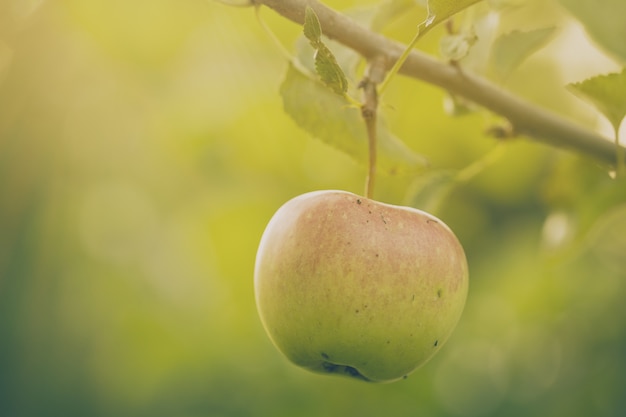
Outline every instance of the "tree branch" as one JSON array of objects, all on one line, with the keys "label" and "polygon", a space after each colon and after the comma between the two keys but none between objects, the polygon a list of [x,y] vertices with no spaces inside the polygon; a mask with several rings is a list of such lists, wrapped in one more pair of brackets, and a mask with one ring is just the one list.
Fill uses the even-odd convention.
[{"label": "tree branch", "polygon": [[[413,50],[399,72],[438,86],[456,95],[462,96],[506,118],[513,126],[515,132],[552,146],[574,150],[594,158],[606,164],[614,165],[616,161],[615,144],[591,130],[578,125],[557,114],[526,101],[510,93],[482,78],[463,71],[457,67],[440,62],[423,53]],[[346,16],[324,5],[316,0],[253,0],[258,4],[265,5],[285,17],[299,24],[303,23],[305,9],[307,5],[313,8],[320,21],[324,35],[337,41],[354,50],[367,59],[384,56],[390,68],[400,56],[407,46],[393,41],[358,24]]]}]

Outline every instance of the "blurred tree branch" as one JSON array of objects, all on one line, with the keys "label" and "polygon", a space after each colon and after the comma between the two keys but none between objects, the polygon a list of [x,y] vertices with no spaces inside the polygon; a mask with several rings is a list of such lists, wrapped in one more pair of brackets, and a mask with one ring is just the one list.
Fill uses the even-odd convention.
[{"label": "blurred tree branch", "polygon": [[[616,155],[614,143],[591,130],[578,125],[557,114],[526,101],[506,91],[485,79],[464,71],[457,66],[440,62],[421,52],[414,50],[400,69],[400,73],[439,86],[452,94],[462,96],[504,117],[512,124],[514,132],[534,139],[552,146],[573,150],[594,158],[606,164],[615,165]],[[316,0],[253,0],[256,5],[264,5],[296,23],[303,24],[305,8],[309,6],[314,10],[319,19],[324,35],[341,43],[357,52],[367,59],[384,56],[390,68],[400,56],[407,46],[365,28],[344,15],[328,7]]]}]

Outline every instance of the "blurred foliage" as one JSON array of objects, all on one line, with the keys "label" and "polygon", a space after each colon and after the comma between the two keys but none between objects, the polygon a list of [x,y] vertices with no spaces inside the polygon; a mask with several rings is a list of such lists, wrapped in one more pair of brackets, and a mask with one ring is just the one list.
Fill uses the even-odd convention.
[{"label": "blurred foliage", "polygon": [[[383,386],[310,374],[289,364],[271,345],[257,318],[252,286],[255,251],[266,221],[285,200],[309,190],[331,188],[361,192],[365,177],[364,167],[338,151],[305,135],[283,110],[279,88],[288,65],[256,21],[254,11],[204,1],[142,0],[2,0],[0,8],[0,415],[13,417],[48,416],[392,416],[618,416],[626,407],[623,391],[626,384],[626,263],[626,183],[610,179],[605,169],[580,156],[519,139],[505,144],[503,155],[466,183],[451,190],[437,212],[456,232],[468,252],[471,275],[470,297],[460,326],[441,353],[405,381]],[[606,123],[594,110],[566,92],[565,85],[619,67],[588,43],[581,29],[555,1],[531,1],[495,16],[483,4],[469,11],[483,40],[516,30],[559,27],[554,39],[507,77],[507,89],[604,132]],[[396,78],[390,85],[382,105],[389,126],[413,151],[427,156],[435,169],[456,171],[477,161],[495,147],[495,140],[484,133],[497,119],[481,111],[453,119],[444,110],[445,93],[415,80]],[[399,205],[414,191],[415,176],[380,175],[376,198]],[[385,34],[407,42],[424,16],[423,10],[409,10],[384,29]],[[260,13],[284,44],[293,44],[302,29],[264,9]],[[434,28],[419,46],[436,55],[443,28]],[[480,69],[481,40],[466,64]],[[357,4],[346,0],[331,3],[340,10]]]},{"label": "blurred foliage", "polygon": [[585,0],[560,0],[563,5],[583,23],[587,32],[592,36],[595,41],[623,63],[626,63],[626,45],[619,40],[626,36],[626,27],[624,17],[626,10],[626,4],[620,0],[603,0],[599,1]]}]

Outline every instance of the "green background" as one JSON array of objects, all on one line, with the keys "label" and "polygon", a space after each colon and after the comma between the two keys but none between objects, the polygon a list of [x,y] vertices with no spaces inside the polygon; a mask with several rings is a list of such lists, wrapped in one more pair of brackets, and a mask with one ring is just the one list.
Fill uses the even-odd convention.
[{"label": "green background", "polygon": [[[444,200],[437,214],[454,229],[467,251],[471,277],[470,294],[459,326],[441,353],[405,381],[384,385],[311,374],[292,365],[272,346],[260,324],[255,308],[252,280],[255,252],[263,229],[274,211],[289,198],[315,189],[363,190],[364,165],[308,136],[284,113],[278,90],[287,63],[255,18],[254,10],[197,0],[112,0],[0,1],[0,415],[9,417],[86,416],[214,417],[229,416],[618,416],[626,407],[626,213],[624,184],[611,180],[603,167],[583,157],[521,139],[508,142],[503,156]],[[496,145],[484,132],[497,119],[482,112],[454,119],[444,113],[445,93],[419,81],[396,78],[384,98],[383,111],[392,130],[413,150],[428,157],[434,169],[459,169],[477,160]],[[562,40],[557,49],[531,57],[507,81],[506,87],[537,103],[592,127],[607,128],[599,116],[565,90],[564,84],[613,68],[609,59]],[[503,27],[575,26],[553,2],[538,3],[502,16]],[[375,198],[404,205],[418,189],[415,177],[380,176]],[[285,45],[292,46],[301,29],[264,8],[260,14]],[[387,30],[388,35],[407,41],[421,18],[409,12]],[[436,55],[439,29],[428,35],[421,47]],[[340,9],[357,5],[346,1],[331,3]]]}]

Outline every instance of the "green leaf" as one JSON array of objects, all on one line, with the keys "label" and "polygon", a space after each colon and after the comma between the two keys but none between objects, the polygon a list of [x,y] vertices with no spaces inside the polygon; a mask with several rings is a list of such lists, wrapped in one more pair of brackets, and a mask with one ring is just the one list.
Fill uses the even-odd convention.
[{"label": "green leaf", "polygon": [[337,62],[333,54],[324,44],[320,44],[315,54],[315,65],[316,71],[325,85],[331,89],[335,93],[342,96],[347,92],[348,84],[345,74]]},{"label": "green leaf", "polygon": [[[359,109],[350,106],[346,99],[331,92],[319,82],[310,78],[293,65],[289,65],[287,73],[280,90],[285,110],[300,127],[318,139],[346,153],[351,156],[362,165],[367,165],[368,159],[368,147],[366,130]],[[391,174],[412,174],[422,171],[428,163],[424,157],[415,153],[386,129],[383,123],[378,123],[378,165],[381,171]]]},{"label": "green leaf", "polygon": [[411,51],[419,40],[435,26],[442,21],[446,20],[453,15],[476,3],[481,0],[427,0],[427,10],[428,14],[426,20],[419,24],[416,34],[400,57],[396,61],[394,65],[388,73],[386,78],[379,88],[381,92],[385,90],[389,82],[397,73],[408,57]]},{"label": "green leaf", "polygon": [[610,265],[619,270],[623,271],[626,267],[626,258],[624,255],[626,252],[626,204],[622,204],[603,212],[590,230],[585,242],[587,248],[592,253],[606,265]]},{"label": "green leaf", "polygon": [[304,21],[303,32],[307,39],[314,45],[321,41],[322,30],[321,29],[321,25],[317,16],[311,7],[307,6],[305,10],[305,17]]},{"label": "green leaf", "polygon": [[330,49],[325,45],[321,39],[322,33],[320,23],[315,13],[311,7],[307,7],[305,11],[305,20],[303,30],[305,36],[316,51],[314,55],[315,65],[315,70],[320,77],[323,83],[331,89],[335,93],[342,96],[347,92],[348,84],[345,74]]},{"label": "green leaf", "polygon": [[375,11],[367,23],[370,28],[375,31],[379,31],[396,19],[410,11],[413,8],[420,4],[415,0],[389,0],[376,7]]},{"label": "green leaf", "polygon": [[551,27],[524,32],[520,31],[515,31],[502,35],[495,41],[492,52],[490,65],[496,76],[500,79],[504,79],[528,57],[546,44],[555,32],[555,28]]},{"label": "green leaf", "polygon": [[423,28],[430,28],[447,19],[455,14],[476,3],[481,0],[428,0],[428,16],[426,20],[423,24]]},{"label": "green leaf", "polygon": [[584,25],[587,32],[602,48],[624,63],[626,63],[626,1],[622,0],[560,0],[563,5]]},{"label": "green leaf", "polygon": [[569,84],[568,87],[576,94],[580,96],[593,105],[607,118],[617,132],[621,123],[626,115],[626,68],[620,73],[615,73],[593,77],[578,83]]},{"label": "green leaf", "polygon": [[523,5],[527,0],[487,0],[488,6],[497,11],[500,11],[513,8],[519,7]]}]

